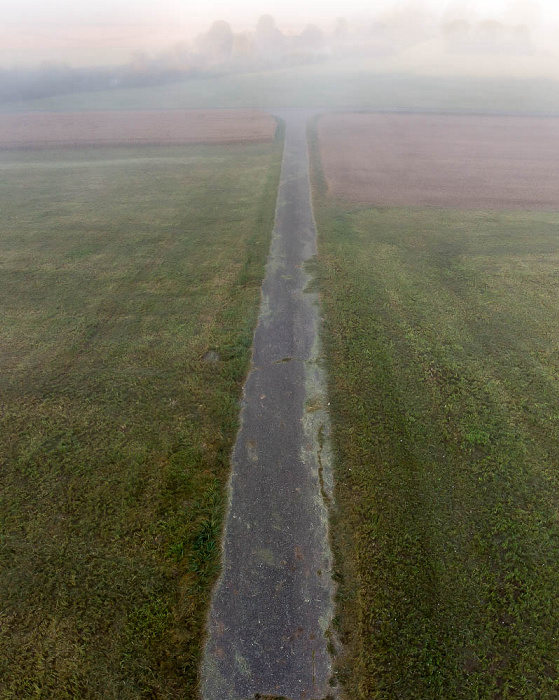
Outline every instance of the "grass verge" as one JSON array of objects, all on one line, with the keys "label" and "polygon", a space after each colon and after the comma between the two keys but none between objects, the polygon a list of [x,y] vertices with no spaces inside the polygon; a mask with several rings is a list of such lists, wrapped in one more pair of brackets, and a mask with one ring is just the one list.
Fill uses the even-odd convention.
[{"label": "grass verge", "polygon": [[320,235],[319,275],[326,319],[324,341],[328,362],[336,467],[336,507],[332,527],[338,583],[337,622],[346,653],[338,662],[338,676],[349,699],[374,700],[398,698],[556,698],[559,692],[559,517],[559,352],[556,309],[559,298],[559,214],[468,212],[359,207],[327,198],[314,140],[313,158],[316,214]]},{"label": "grass verge", "polygon": [[9,153],[0,154],[0,259],[2,375],[0,505],[0,698],[195,698],[201,639],[211,585],[219,568],[218,551],[230,451],[237,426],[239,395],[247,367],[275,208],[282,144],[168,148],[122,148]]}]

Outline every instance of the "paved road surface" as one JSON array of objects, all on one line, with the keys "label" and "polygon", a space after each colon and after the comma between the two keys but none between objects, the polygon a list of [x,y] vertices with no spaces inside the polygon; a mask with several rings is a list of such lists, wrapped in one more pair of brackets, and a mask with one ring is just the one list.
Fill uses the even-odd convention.
[{"label": "paved road surface", "polygon": [[316,295],[304,291],[310,279],[303,264],[316,253],[316,235],[310,197],[306,135],[307,114],[295,111],[281,114],[287,125],[274,233],[263,289],[259,323],[255,333],[253,362],[246,384],[241,418],[242,424],[234,450],[229,512],[226,524],[224,570],[214,595],[202,673],[202,695],[205,700],[246,700],[258,694],[283,696],[292,700],[321,699],[331,695],[331,661],[326,644],[333,611],[330,551],[327,532],[327,506],[332,493],[324,373],[316,362],[319,351],[317,337],[319,322]]}]

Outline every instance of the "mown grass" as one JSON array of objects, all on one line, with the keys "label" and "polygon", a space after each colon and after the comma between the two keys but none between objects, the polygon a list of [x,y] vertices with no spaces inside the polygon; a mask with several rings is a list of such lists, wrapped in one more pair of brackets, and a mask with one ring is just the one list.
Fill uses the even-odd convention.
[{"label": "mown grass", "polygon": [[200,645],[210,588],[218,569],[218,547],[230,453],[238,418],[240,389],[247,368],[277,192],[281,143],[260,145],[3,153],[0,157],[0,269],[2,373],[0,503],[0,698],[195,698]]},{"label": "mown grass", "polygon": [[559,214],[468,212],[359,207],[327,198],[315,150],[314,156],[316,212],[320,236],[319,272],[326,322],[323,337],[328,360],[337,486],[332,528],[338,582],[337,623],[346,654],[338,660],[338,675],[350,700],[441,698],[557,698],[559,694],[559,407],[559,352],[557,306],[559,299]]},{"label": "mown grass", "polygon": [[540,112],[559,111],[559,94],[556,81],[548,79],[534,79],[428,76],[416,75],[412,73],[382,73],[376,60],[332,60],[309,65],[193,78],[180,83],[142,88],[115,89],[85,93],[76,93],[1,105],[1,111],[60,111],[114,109],[178,109],[245,108],[275,109],[285,107],[352,109],[404,109],[465,110],[502,110]]}]

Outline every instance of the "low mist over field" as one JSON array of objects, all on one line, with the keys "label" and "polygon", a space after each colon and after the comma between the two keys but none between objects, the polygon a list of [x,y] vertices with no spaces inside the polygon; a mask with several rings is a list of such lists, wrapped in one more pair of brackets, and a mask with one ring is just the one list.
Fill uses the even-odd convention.
[{"label": "low mist over field", "polygon": [[246,2],[234,5],[223,2],[213,3],[210,9],[198,1],[184,6],[172,2],[157,11],[144,2],[132,4],[125,0],[113,5],[102,2],[92,7],[76,7],[61,0],[46,7],[32,0],[4,10],[4,27],[0,31],[0,101],[7,102],[71,92],[148,86],[207,75],[250,72],[313,64],[326,64],[350,59],[363,62],[363,70],[379,73],[535,78],[559,79],[559,10],[550,1],[533,2],[522,0],[485,2],[382,2],[371,5],[358,0],[339,4]]}]

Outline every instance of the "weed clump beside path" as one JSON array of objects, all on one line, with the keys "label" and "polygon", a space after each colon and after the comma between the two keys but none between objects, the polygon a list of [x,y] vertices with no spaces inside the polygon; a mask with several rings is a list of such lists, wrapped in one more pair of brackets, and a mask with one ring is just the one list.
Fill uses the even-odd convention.
[{"label": "weed clump beside path", "polygon": [[406,698],[556,698],[559,691],[559,567],[559,475],[559,412],[557,310],[559,287],[559,215],[547,213],[489,213],[397,208],[370,208],[329,200],[315,159],[316,210],[320,239],[319,271],[326,323],[324,338],[328,359],[337,485],[337,509],[332,527],[338,579],[338,628],[347,653],[339,662],[338,675],[352,700]]},{"label": "weed clump beside path", "polygon": [[0,502],[0,697],[5,698],[194,698],[201,637],[210,591],[218,569],[218,550],[230,451],[237,425],[241,386],[246,373],[277,194],[281,143],[265,145],[12,152],[2,154],[0,258],[2,376]]}]

